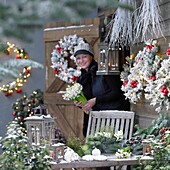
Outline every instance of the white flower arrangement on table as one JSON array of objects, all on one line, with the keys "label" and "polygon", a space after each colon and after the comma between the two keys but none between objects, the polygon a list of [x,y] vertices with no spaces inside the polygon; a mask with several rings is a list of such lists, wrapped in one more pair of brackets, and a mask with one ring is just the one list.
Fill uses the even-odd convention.
[{"label": "white flower arrangement on table", "polygon": [[101,137],[108,138],[112,138],[113,136],[117,139],[115,140],[118,141],[123,140],[123,132],[124,131],[120,130],[118,131],[113,134],[113,132],[104,132],[106,131],[100,132],[96,132],[94,136],[95,137],[100,136]]},{"label": "white flower arrangement on table", "polygon": [[67,86],[65,94],[63,94],[63,99],[66,100],[80,101],[83,103],[81,104],[86,104],[87,102],[87,100],[82,91],[83,88],[81,84],[77,83],[73,84],[72,86],[68,85],[68,88]]},{"label": "white flower arrangement on table", "polygon": [[[60,40],[53,50],[51,60],[52,64],[51,66],[54,70],[56,76],[61,80],[66,82],[67,83],[71,83],[76,82],[81,73],[80,70],[80,69],[76,64],[76,59],[74,55],[74,47],[81,43],[85,43],[82,37],[77,37],[77,35],[70,35],[68,36],[64,36],[64,38]],[[69,64],[72,60],[72,62],[73,67],[69,66]]]},{"label": "white flower arrangement on table", "polygon": [[117,150],[122,148],[124,143],[123,132],[122,130],[118,131],[115,134],[114,129],[111,128],[106,131],[97,132],[93,135],[90,135],[86,137],[86,145],[90,151],[95,147],[101,151],[101,153],[112,153],[112,154],[117,152]]},{"label": "white flower arrangement on table", "polygon": [[125,71],[121,73],[121,79],[123,82],[123,84],[121,88],[125,93],[123,94],[127,97],[125,98],[129,98],[131,102],[135,103],[140,99],[145,88],[150,81],[155,81],[156,79],[155,75],[160,66],[160,63],[162,59],[157,55],[157,52],[156,41],[148,41],[143,49],[143,51],[139,51],[136,57],[134,59],[132,64],[132,58],[128,58],[131,63],[126,63],[130,66],[124,65]]}]

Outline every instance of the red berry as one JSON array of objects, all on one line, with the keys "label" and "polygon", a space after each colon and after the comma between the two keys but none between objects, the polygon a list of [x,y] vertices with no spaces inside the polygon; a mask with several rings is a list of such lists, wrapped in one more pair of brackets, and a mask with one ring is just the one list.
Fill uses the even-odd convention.
[{"label": "red berry", "polygon": [[162,94],[166,97],[167,95],[167,93]]},{"label": "red berry", "polygon": [[163,84],[162,89],[167,89],[167,87],[168,86],[164,85]]},{"label": "red berry", "polygon": [[128,83],[128,81],[124,81],[123,86],[126,86]]},{"label": "red berry", "polygon": [[168,89],[164,89],[163,91],[164,93],[168,93]]}]

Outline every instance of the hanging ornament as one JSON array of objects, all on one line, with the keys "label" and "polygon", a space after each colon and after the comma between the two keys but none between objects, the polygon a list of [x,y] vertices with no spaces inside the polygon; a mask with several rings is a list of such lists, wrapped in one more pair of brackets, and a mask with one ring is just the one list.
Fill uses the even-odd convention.
[{"label": "hanging ornament", "polygon": [[[144,41],[146,42],[148,39],[155,38],[159,38],[163,36],[164,37],[162,30],[164,29],[164,23],[162,18],[160,15],[160,10],[158,2],[158,0],[143,0],[140,6],[136,11],[138,16],[134,22],[134,40],[135,42]],[[150,37],[153,36],[155,37]]]},{"label": "hanging ornament", "polygon": [[[115,13],[114,15],[113,13],[113,18],[108,25],[109,27],[110,25],[110,29],[107,35],[106,40],[107,41],[109,41],[110,46],[116,44],[114,43],[118,43],[123,46],[129,45],[127,46],[129,46],[132,41],[132,12],[130,10],[124,9],[120,7],[119,6]],[[134,7],[135,5],[136,7],[134,0],[120,0],[119,2],[123,4],[124,3]]]},{"label": "hanging ornament", "polygon": [[16,112],[14,112],[13,111],[12,116],[16,116]]},{"label": "hanging ornament", "polygon": [[20,89],[19,87],[16,91],[16,93],[21,93],[22,91],[21,87]]}]

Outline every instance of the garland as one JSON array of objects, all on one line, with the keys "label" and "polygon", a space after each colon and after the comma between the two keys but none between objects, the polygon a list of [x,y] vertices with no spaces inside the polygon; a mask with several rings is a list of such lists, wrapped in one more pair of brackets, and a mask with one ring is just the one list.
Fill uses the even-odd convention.
[{"label": "garland", "polygon": [[131,58],[127,58],[128,60],[127,64],[125,65],[124,66],[124,70],[121,74],[121,79],[123,82],[123,84],[121,88],[124,93],[124,94],[132,103],[136,103],[137,101],[141,99],[143,92],[145,97],[145,98],[150,101],[150,105],[155,105],[158,107],[155,109],[158,113],[165,109],[168,110],[170,109],[170,92],[169,94],[170,88],[170,67],[169,69],[170,61],[169,57],[170,55],[170,48],[168,48],[167,52],[167,56],[160,57],[158,54],[156,43],[155,41],[148,41],[143,49],[143,51],[139,51],[135,58],[129,57]]},{"label": "garland", "polygon": [[80,70],[80,66],[79,68],[76,64],[76,59],[74,56],[74,47],[81,43],[85,43],[83,39],[84,38],[79,37],[78,39],[77,35],[71,35],[67,36],[64,36],[63,39],[60,39],[55,47],[55,49],[53,49],[51,60],[52,64],[51,66],[54,70],[56,76],[61,80],[66,82],[67,83],[72,83],[76,82],[81,73]]},{"label": "garland", "polygon": [[[12,60],[13,59],[8,60],[8,62],[4,62],[2,63],[0,68],[1,72],[1,76],[5,77],[7,74],[11,76],[16,78],[15,80],[9,83],[5,84],[0,87],[0,92],[3,92],[7,97],[12,95],[14,92],[19,93],[23,92],[22,91],[22,88],[25,82],[26,83],[29,76],[30,78],[31,73],[30,72],[32,67],[38,68],[42,68],[44,67],[40,64],[34,61],[29,60],[28,55],[28,54],[24,49],[16,47],[15,44],[12,44],[8,42],[6,43],[1,43],[0,46],[0,52],[1,52],[9,56],[9,55],[14,54],[16,59]],[[19,66],[24,66],[23,70],[18,75],[18,70],[15,69],[15,67],[21,67]]]},{"label": "garland", "polygon": [[[159,112],[160,112],[163,110],[169,110],[170,108],[170,88],[170,58],[168,58],[166,59],[165,59],[161,62],[161,66],[157,72],[155,76],[156,77],[155,81],[151,82],[144,91],[147,92],[147,94],[145,94],[145,98],[149,100],[150,100],[152,106],[153,104],[153,106],[157,105],[156,111]],[[170,57],[170,47],[167,51],[167,55]]]}]

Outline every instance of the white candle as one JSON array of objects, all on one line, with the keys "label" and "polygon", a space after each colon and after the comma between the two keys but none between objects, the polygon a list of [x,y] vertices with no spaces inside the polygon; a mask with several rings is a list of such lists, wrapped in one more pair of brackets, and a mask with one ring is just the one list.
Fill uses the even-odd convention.
[{"label": "white candle", "polygon": [[40,145],[40,134],[38,126],[36,129],[36,133],[37,145]]}]

